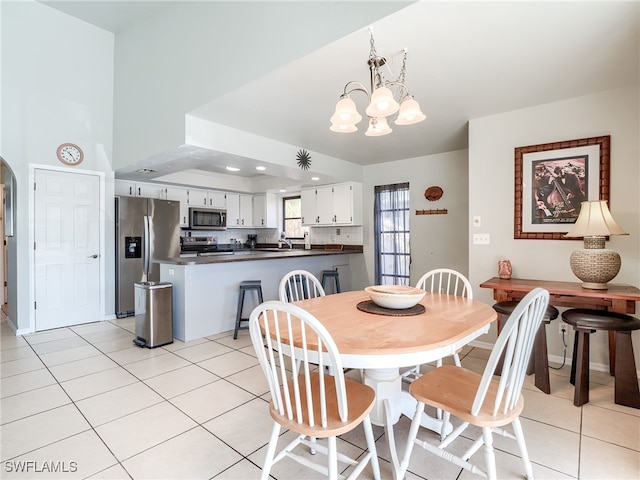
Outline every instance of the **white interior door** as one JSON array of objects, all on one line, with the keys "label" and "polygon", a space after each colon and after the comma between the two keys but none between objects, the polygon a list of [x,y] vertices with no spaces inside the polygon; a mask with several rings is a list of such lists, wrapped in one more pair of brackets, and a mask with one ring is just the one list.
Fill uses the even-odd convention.
[{"label": "white interior door", "polygon": [[100,245],[99,200],[100,181],[97,175],[69,173],[59,171],[35,170],[34,260],[35,268],[35,327],[37,331],[99,320],[100,293],[99,289],[100,263],[99,259]]}]

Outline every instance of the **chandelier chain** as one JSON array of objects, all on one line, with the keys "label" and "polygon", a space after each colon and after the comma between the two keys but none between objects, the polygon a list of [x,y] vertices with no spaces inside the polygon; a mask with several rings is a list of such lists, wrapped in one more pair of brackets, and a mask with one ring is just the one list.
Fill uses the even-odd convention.
[{"label": "chandelier chain", "polygon": [[372,84],[372,88],[376,88],[384,85],[386,81],[382,72],[380,68],[380,59],[377,54],[375,43],[372,30],[370,33],[370,48],[369,63],[373,72]]}]

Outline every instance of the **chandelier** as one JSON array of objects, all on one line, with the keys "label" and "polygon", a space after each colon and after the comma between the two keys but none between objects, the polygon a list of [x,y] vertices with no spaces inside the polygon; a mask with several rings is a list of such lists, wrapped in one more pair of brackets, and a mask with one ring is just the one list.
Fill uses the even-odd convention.
[{"label": "chandelier", "polygon": [[[358,113],[354,101],[349,97],[352,92],[360,91],[367,95],[369,102],[365,112],[369,119],[369,127],[364,135],[371,136],[379,136],[386,135],[392,132],[387,118],[397,113],[394,123],[398,125],[409,125],[423,121],[426,117],[421,110],[419,104],[409,92],[404,82],[406,70],[407,48],[404,49],[401,71],[397,79],[390,81],[385,79],[382,68],[386,63],[386,59],[377,55],[372,28],[370,28],[370,52],[368,62],[370,73],[370,90],[360,82],[350,81],[345,85],[343,93],[336,105],[335,111],[331,119],[331,131],[341,133],[349,133],[357,131],[356,124],[362,120],[362,116]],[[391,88],[395,90],[400,103],[394,97],[394,93]]]}]

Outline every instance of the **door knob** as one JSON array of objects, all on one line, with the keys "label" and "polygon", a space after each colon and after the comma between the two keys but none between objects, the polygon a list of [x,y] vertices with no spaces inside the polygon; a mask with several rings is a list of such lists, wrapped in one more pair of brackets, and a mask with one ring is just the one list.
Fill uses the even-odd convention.
[{"label": "door knob", "polygon": [[98,254],[92,254],[94,255],[90,255],[86,258],[98,258]]}]

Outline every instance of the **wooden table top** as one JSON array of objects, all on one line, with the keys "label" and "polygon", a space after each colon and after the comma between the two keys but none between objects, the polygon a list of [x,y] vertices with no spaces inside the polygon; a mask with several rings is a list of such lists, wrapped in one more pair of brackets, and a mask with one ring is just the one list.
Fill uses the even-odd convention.
[{"label": "wooden table top", "polygon": [[425,312],[419,315],[407,316],[391,316],[367,313],[357,309],[357,303],[370,299],[365,291],[350,291],[302,301],[294,303],[318,318],[331,334],[342,355],[370,356],[391,355],[402,355],[433,350],[453,345],[487,326],[498,317],[496,313],[489,305],[482,302],[448,295],[427,293],[420,303],[425,306]]},{"label": "wooden table top", "polygon": [[537,287],[541,287],[547,289],[551,295],[561,295],[576,296],[590,298],[604,298],[624,300],[640,301],[640,289],[630,285],[616,284],[608,284],[608,289],[604,290],[600,290],[586,289],[582,287],[580,282],[570,282],[543,280],[521,279],[516,278],[504,279],[494,277],[480,284],[481,288],[490,288],[496,290],[527,292]]}]

